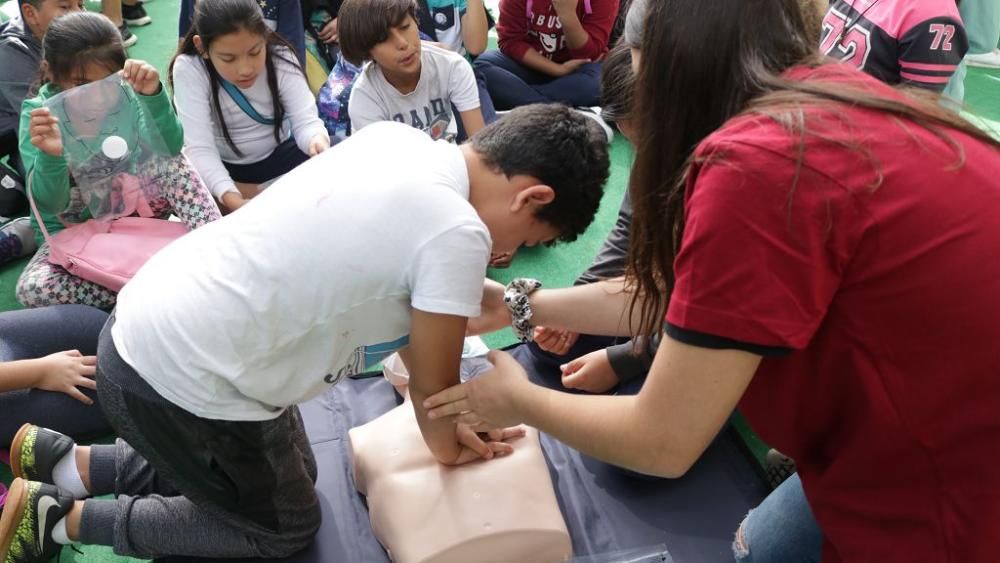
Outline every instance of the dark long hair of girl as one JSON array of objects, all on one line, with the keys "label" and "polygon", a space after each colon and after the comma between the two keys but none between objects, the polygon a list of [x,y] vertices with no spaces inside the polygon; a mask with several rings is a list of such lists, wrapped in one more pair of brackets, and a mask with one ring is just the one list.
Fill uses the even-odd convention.
[{"label": "dark long hair of girl", "polygon": [[295,49],[285,40],[267,27],[260,8],[254,0],[203,0],[196,3],[192,24],[170,64],[168,73],[170,89],[174,92],[173,70],[177,57],[181,55],[195,55],[205,64],[210,80],[212,104],[227,143],[236,155],[243,155],[232,139],[221,110],[220,95],[221,78],[210,59],[202,57],[194,42],[194,36],[198,35],[206,52],[214,40],[222,36],[243,30],[266,38],[266,58],[267,82],[272,100],[273,129],[276,142],[280,144],[283,140],[281,134],[285,112],[280,96],[274,59],[278,58],[304,73],[298,61],[283,56],[275,50],[279,47],[286,47],[290,53]]},{"label": "dark long hair of girl", "polygon": [[771,118],[789,128],[800,139],[810,134],[805,125],[804,107],[825,107],[835,111],[837,105],[875,109],[926,128],[951,143],[962,160],[961,148],[947,133],[959,131],[1000,148],[1000,143],[953,112],[941,107],[936,97],[916,92],[905,102],[863,92],[849,86],[783,80],[779,74],[795,65],[841,64],[821,61],[815,49],[816,40],[803,19],[799,0],[653,0],[634,2],[648,6],[641,35],[641,60],[637,81],[635,122],[638,126],[637,154],[630,182],[634,211],[627,278],[633,292],[632,319],[639,308],[639,333],[649,335],[659,332],[675,281],[673,265],[684,231],[684,182],[693,150],[703,139],[739,113],[750,112]]}]

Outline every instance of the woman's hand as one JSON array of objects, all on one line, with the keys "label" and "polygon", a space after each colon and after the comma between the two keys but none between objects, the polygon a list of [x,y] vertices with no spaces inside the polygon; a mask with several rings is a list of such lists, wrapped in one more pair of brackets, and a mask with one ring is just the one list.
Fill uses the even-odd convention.
[{"label": "woman's hand", "polygon": [[459,456],[452,465],[460,465],[482,459],[488,460],[497,457],[501,457],[511,454],[515,450],[507,441],[525,436],[526,430],[522,427],[515,427],[492,430],[486,433],[477,433],[471,426],[464,424],[458,424],[456,434],[459,444],[463,446]]},{"label": "woman's hand", "polygon": [[606,348],[589,353],[561,366],[563,386],[567,388],[587,391],[593,393],[603,393],[609,390],[619,383],[619,379],[611,365]]},{"label": "woman's hand", "polygon": [[542,350],[558,355],[562,355],[566,354],[579,338],[579,333],[565,330],[555,329],[544,327],[537,327],[534,329],[533,340]]},{"label": "woman's hand", "polygon": [[335,43],[338,41],[338,27],[337,29],[338,22],[337,18],[334,18],[326,23],[319,32],[319,39],[328,44]]},{"label": "woman's hand", "polygon": [[428,408],[428,416],[432,419],[454,416],[457,422],[471,425],[477,431],[506,428],[523,423],[523,413],[522,406],[535,386],[528,381],[526,373],[521,365],[505,352],[494,350],[487,357],[496,368],[468,382],[448,388],[430,397],[423,402],[424,408]]},{"label": "woman's hand", "polygon": [[123,77],[138,94],[149,96],[159,93],[161,86],[159,74],[157,70],[151,65],[142,60],[130,59],[125,62],[123,70],[121,72]]},{"label": "woman's hand", "polygon": [[38,380],[34,387],[45,390],[65,393],[85,404],[92,405],[94,401],[82,393],[78,387],[96,390],[96,383],[93,378],[96,372],[96,356],[84,356],[77,350],[72,350],[55,353],[38,360],[40,372]]},{"label": "woman's hand", "polygon": [[59,119],[51,114],[48,108],[42,107],[31,111],[28,131],[31,144],[49,156],[61,156],[64,150],[59,124]]},{"label": "woman's hand", "polygon": [[330,148],[330,141],[329,136],[325,133],[318,133],[310,140],[308,153],[310,157],[314,157]]}]

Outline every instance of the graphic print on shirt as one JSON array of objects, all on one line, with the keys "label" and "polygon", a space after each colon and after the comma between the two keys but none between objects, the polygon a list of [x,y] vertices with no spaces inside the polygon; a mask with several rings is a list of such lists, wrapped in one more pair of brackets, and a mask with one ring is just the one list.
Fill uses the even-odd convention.
[{"label": "graphic print on shirt", "polygon": [[968,42],[954,0],[930,0],[909,4],[900,1],[888,0],[881,2],[874,0],[834,0],[824,18],[820,48],[821,53],[856,67],[886,83],[893,84],[905,83],[937,91],[943,90],[968,48]]},{"label": "graphic print on shirt", "polygon": [[392,116],[392,120],[402,123],[407,124],[428,134],[435,140],[443,138],[451,121],[450,109],[443,98],[432,98],[429,106],[425,105],[422,109],[410,109],[407,114],[397,113]]},{"label": "graphic print on shirt", "polygon": [[335,374],[328,374],[323,380],[329,384],[335,384],[339,382],[345,377],[351,377],[370,369],[393,353],[409,344],[409,335],[405,335],[395,340],[372,345],[359,346],[352,352],[347,361]]},{"label": "graphic print on shirt", "polygon": [[528,33],[534,35],[538,38],[540,44],[544,50],[541,54],[546,57],[551,59],[553,54],[564,49],[566,39],[562,31],[562,23],[557,14],[537,14],[531,13],[532,25]]}]

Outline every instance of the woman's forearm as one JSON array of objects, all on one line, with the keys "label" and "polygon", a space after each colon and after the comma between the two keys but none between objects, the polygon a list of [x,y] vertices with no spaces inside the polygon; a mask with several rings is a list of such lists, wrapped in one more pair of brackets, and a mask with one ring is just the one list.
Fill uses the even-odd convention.
[{"label": "woman's forearm", "polygon": [[634,315],[630,315],[630,302],[631,292],[627,290],[623,279],[616,279],[561,289],[539,290],[532,294],[530,301],[533,312],[531,321],[532,325],[563,329],[581,333],[614,336],[632,336],[637,331],[640,309],[638,303]]}]

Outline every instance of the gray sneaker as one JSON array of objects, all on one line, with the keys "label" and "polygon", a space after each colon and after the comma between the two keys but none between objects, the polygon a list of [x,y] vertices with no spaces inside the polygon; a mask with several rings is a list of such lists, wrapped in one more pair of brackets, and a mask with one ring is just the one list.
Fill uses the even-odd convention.
[{"label": "gray sneaker", "polygon": [[134,45],[138,42],[138,37],[131,33],[127,24],[124,21],[118,28],[120,34],[122,38],[122,44],[124,48],[128,48]]},{"label": "gray sneaker", "polygon": [[31,255],[37,250],[34,230],[31,226],[30,218],[24,217],[9,221],[0,228],[0,263]]}]

